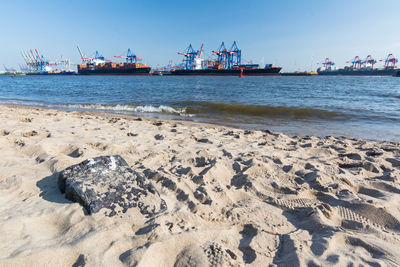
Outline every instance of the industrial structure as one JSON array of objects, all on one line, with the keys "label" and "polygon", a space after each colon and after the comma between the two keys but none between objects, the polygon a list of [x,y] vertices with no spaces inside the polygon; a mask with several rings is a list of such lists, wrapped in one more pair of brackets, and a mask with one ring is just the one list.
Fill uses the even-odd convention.
[{"label": "industrial structure", "polygon": [[362,59],[358,56],[356,56],[353,60],[349,61],[346,61],[346,63],[350,63],[352,64],[351,68],[354,69],[361,69],[363,64],[363,60],[360,60]]},{"label": "industrial structure", "polygon": [[389,54],[386,59],[380,61],[384,61],[384,68],[387,69],[394,69],[396,68],[396,64],[398,61],[397,57],[396,59],[393,54]]},{"label": "industrial structure", "polygon": [[201,69],[202,67],[202,63],[201,56],[203,48],[203,45],[202,45],[200,50],[195,51],[192,46],[191,43],[184,52],[179,52],[177,53],[184,56],[184,58],[183,62],[184,62],[185,69],[190,70],[197,69]]},{"label": "industrial structure", "polygon": [[259,64],[243,64],[242,59],[242,52],[238,47],[237,43],[233,42],[231,48],[227,49],[223,41],[218,49],[211,51],[216,58],[203,59],[202,56],[204,45],[201,46],[200,50],[194,50],[191,44],[188,47],[184,52],[178,52],[178,54],[184,56],[183,63],[170,71],[170,74],[175,75],[242,75],[256,75],[260,76],[273,75],[279,75],[281,68],[273,66],[272,64],[268,64],[262,69]]},{"label": "industrial structure", "polygon": [[363,63],[365,65],[363,66],[367,68],[370,67],[372,69],[374,69],[374,66],[377,61],[374,59],[373,59],[371,55],[368,55],[366,59],[365,59]]},{"label": "industrial structure", "polygon": [[[281,68],[268,64],[262,67],[258,64],[255,64],[242,58],[242,51],[235,40],[228,49],[223,41],[216,50],[211,50],[211,56],[209,53],[204,59],[204,44],[196,51],[191,43],[183,52],[177,52],[184,58],[180,63],[173,65],[171,60],[168,65],[163,67],[157,66],[152,73],[150,67],[143,63],[143,59],[138,57],[131,49],[128,49],[122,54],[113,57],[117,59],[123,60],[123,62],[114,61],[106,58],[98,51],[89,56],[84,55],[78,45],[77,47],[83,64],[77,64],[78,74],[91,75],[146,75],[157,74],[162,75],[166,74],[177,75],[236,75],[241,73],[243,75],[279,75]],[[343,68],[336,68],[335,63],[328,58],[317,64],[321,64],[316,73],[323,75],[376,75],[380,76],[395,75],[398,70],[397,68],[398,60],[393,54],[388,54],[387,58],[376,61],[370,54],[365,59],[357,56],[345,63],[351,63]],[[61,58],[61,60],[51,61],[36,49],[31,49],[21,52],[26,65],[18,65],[21,72],[30,75],[64,75],[77,74],[73,69],[73,64],[67,59]],[[15,69],[4,66],[5,71],[9,73],[18,73]],[[307,72],[296,72],[294,73],[285,73],[285,75],[302,75]],[[378,61],[383,62],[383,66],[380,68],[376,65]]]},{"label": "industrial structure", "polygon": [[235,40],[234,42],[229,50],[227,49],[226,48],[224,42],[222,42],[218,50],[216,51],[211,51],[217,55],[217,59],[216,63],[220,65],[224,68],[226,69],[230,69],[234,67],[235,66],[241,65],[241,51],[237,46],[237,44]]},{"label": "industrial structure", "polygon": [[375,68],[375,64],[378,62],[369,54],[364,60],[357,56],[352,60],[346,62],[352,65],[340,69],[336,69],[332,68],[333,64],[332,65],[328,58],[327,58],[323,64],[323,67],[319,68],[317,71],[319,75],[339,75],[370,76],[392,76],[396,74],[396,64],[399,60],[392,55],[394,54],[389,54],[385,60],[379,60],[384,62],[384,67],[380,69]]},{"label": "industrial structure", "polygon": [[142,59],[137,57],[129,48],[124,55],[114,56],[116,58],[125,59],[125,62],[121,63],[117,62],[113,62],[109,59],[107,59],[97,51],[95,52],[94,56],[89,57],[83,54],[79,46],[77,46],[80,55],[83,63],[78,65],[78,74],[85,75],[150,75],[151,68],[143,63],[139,63]]},{"label": "industrial structure", "polygon": [[126,55],[120,56],[115,56],[113,57],[126,59],[126,62],[129,63],[137,63],[138,61],[142,61],[143,59],[138,57],[134,54],[132,52],[129,48],[126,53],[123,53]]},{"label": "industrial structure", "polygon": [[28,75],[72,75],[76,72],[72,70],[70,61],[65,59],[61,58],[61,61],[54,61],[52,62],[47,59],[36,49],[31,49],[26,51],[21,52],[21,54],[24,59],[26,64],[26,68],[19,67],[25,70]]},{"label": "industrial structure", "polygon": [[335,69],[334,67],[335,63],[328,58],[327,58],[322,62],[321,62],[317,64],[322,64],[322,67],[318,69],[321,71],[331,71]]},{"label": "industrial structure", "polygon": [[13,73],[17,72],[16,69],[11,67],[9,68],[4,65],[3,66],[6,73]]}]

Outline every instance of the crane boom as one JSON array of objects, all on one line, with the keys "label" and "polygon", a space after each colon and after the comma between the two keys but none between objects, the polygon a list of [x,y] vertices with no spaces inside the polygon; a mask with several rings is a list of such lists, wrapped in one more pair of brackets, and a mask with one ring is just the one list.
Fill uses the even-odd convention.
[{"label": "crane boom", "polygon": [[203,50],[204,44],[202,44],[199,54],[199,56],[197,57],[201,58],[201,55]]},{"label": "crane boom", "polygon": [[35,60],[36,61],[34,57],[33,58],[31,54],[29,54],[29,51],[27,51],[26,54],[31,61],[32,64],[35,64]]},{"label": "crane boom", "polygon": [[84,56],[78,44],[77,47],[77,48],[80,54],[81,58],[84,58]]},{"label": "crane boom", "polygon": [[30,50],[30,51],[32,55],[32,56],[37,64],[38,64],[38,61],[37,61],[35,56],[32,50]]},{"label": "crane boom", "polygon": [[21,54],[23,57],[27,65],[28,64],[31,62],[26,58],[26,56],[24,54],[24,52],[21,52]]},{"label": "crane boom", "polygon": [[44,63],[44,62],[37,49],[35,49],[36,52],[38,57],[42,64]]}]

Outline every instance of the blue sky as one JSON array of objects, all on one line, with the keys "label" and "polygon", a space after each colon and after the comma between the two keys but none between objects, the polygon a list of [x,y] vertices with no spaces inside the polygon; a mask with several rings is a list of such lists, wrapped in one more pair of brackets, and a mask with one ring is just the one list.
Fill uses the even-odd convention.
[{"label": "blue sky", "polygon": [[242,50],[243,58],[258,63],[271,63],[284,67],[284,71],[317,69],[317,63],[329,57],[340,66],[357,55],[364,58],[371,53],[375,59],[384,59],[389,52],[400,58],[400,20],[398,19],[400,8],[400,0],[337,0],[333,1],[289,0],[240,0],[220,1],[202,0],[154,1],[150,0],[100,1],[85,0],[53,1],[3,1],[0,5],[1,40],[0,45],[0,70],[3,64],[14,67],[24,62],[19,52],[35,47],[51,61],[63,55],[76,63],[80,63],[79,55],[75,45],[79,44],[84,53],[91,54],[98,50],[107,58],[124,53],[129,47],[150,66],[166,65],[170,59],[175,63],[180,62],[180,56],[176,53],[183,50],[191,43],[197,50],[204,42],[206,55],[211,55],[211,50],[217,49],[222,41],[229,47],[235,39]]}]

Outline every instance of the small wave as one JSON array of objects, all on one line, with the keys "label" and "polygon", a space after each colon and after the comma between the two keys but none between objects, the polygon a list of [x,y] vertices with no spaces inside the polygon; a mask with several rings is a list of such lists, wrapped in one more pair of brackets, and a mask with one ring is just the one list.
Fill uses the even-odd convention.
[{"label": "small wave", "polygon": [[128,105],[120,104],[113,105],[101,104],[71,104],[69,105],[64,105],[65,108],[75,109],[94,110],[112,111],[119,112],[124,112],[147,113],[160,113],[176,115],[185,116],[186,114],[186,108],[181,108],[173,107],[162,105],[157,106],[149,105],[132,105],[126,104]]},{"label": "small wave", "polygon": [[333,118],[340,119],[347,119],[349,115],[339,112],[334,112],[320,109],[292,107],[276,106],[247,105],[241,104],[231,104],[211,102],[198,102],[191,107],[187,107],[186,112],[190,114],[202,115],[202,114],[206,115],[210,114],[221,115],[242,115],[249,116],[272,117],[286,117],[294,119],[308,118],[329,119]]}]

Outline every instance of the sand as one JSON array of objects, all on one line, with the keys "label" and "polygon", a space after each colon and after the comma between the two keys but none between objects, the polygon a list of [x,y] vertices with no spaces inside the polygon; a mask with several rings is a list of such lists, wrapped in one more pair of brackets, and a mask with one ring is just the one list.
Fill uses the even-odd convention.
[{"label": "sand", "polygon": [[[400,261],[400,143],[379,142],[341,137],[300,137],[267,131],[251,131],[191,122],[142,119],[121,115],[44,109],[1,105],[0,113],[0,266],[299,266],[397,266]],[[86,159],[105,155],[121,155],[134,170],[149,178],[169,207],[156,217],[133,216],[129,211],[118,216],[109,217],[100,212],[88,216],[80,204],[67,200],[57,187],[57,173]]]}]

